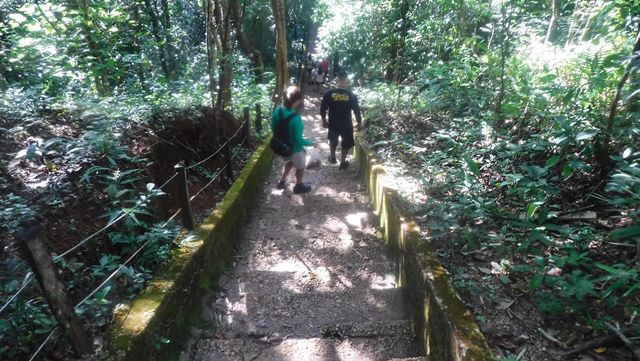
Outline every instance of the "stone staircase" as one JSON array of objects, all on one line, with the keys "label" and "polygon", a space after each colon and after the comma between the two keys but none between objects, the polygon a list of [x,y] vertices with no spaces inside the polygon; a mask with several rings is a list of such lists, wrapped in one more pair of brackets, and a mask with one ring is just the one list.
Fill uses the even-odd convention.
[{"label": "stone staircase", "polygon": [[[395,285],[394,264],[389,258],[375,226],[376,221],[363,188],[354,169],[338,170],[336,166],[325,166],[318,172],[307,172],[305,179],[313,184],[313,192],[303,195],[293,195],[290,188],[281,192],[273,188],[282,163],[277,160],[270,178],[244,231],[236,237],[241,241],[232,269],[218,281],[218,289],[202,301],[202,325],[192,330],[191,341],[181,356],[181,360],[249,361],[286,360],[315,361],[422,360],[403,301],[402,292]],[[305,116],[307,137],[320,141],[326,137],[317,116]],[[320,144],[325,160],[327,146]]]}]

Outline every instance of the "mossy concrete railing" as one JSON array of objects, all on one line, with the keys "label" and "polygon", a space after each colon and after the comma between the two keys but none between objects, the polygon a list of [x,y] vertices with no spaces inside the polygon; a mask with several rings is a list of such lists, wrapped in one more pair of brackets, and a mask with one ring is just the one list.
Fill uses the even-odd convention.
[{"label": "mossy concrete railing", "polygon": [[173,252],[170,261],[136,298],[124,306],[118,307],[113,324],[108,331],[108,360],[172,360],[177,359],[184,342],[189,337],[190,327],[200,321],[200,304],[202,296],[214,288],[220,275],[227,267],[232,257],[234,246],[254,204],[263,181],[270,169],[273,157],[273,153],[266,140],[259,146],[221,202],[217,207],[192,234],[184,235],[180,247]]},{"label": "mossy concrete railing", "polygon": [[381,161],[362,139],[358,139],[355,152],[357,165],[370,194],[385,240],[396,262],[399,285],[403,288],[405,299],[412,314],[414,330],[429,361],[483,361],[492,359],[491,353],[473,315],[468,311],[456,292],[449,276],[437,257],[434,251],[423,238],[419,227],[408,210],[404,208],[401,198],[391,185],[391,180],[383,168]]}]

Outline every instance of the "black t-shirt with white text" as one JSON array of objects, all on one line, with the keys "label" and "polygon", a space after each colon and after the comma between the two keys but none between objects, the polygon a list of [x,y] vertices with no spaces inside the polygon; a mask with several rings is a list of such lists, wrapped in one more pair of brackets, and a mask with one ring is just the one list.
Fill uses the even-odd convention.
[{"label": "black t-shirt with white text", "polygon": [[361,112],[359,106],[357,97],[349,90],[338,88],[334,88],[325,92],[322,100],[320,110],[322,119],[325,119],[327,111],[329,112],[328,116],[329,127],[333,129],[348,129],[352,127],[351,114],[352,110],[355,114],[357,123],[361,125]]}]

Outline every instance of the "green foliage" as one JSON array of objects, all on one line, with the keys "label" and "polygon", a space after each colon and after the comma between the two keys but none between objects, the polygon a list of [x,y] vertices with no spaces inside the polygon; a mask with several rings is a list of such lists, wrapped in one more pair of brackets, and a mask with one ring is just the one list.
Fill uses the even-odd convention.
[{"label": "green foliage", "polygon": [[14,233],[22,229],[23,226],[35,220],[36,216],[36,211],[29,207],[26,201],[21,197],[12,193],[11,193],[0,199],[0,222],[7,231],[11,233]]},{"label": "green foliage", "polygon": [[[478,252],[510,261],[496,279],[504,283],[523,279],[542,313],[571,314],[583,321],[595,311],[633,317],[639,305],[636,260],[624,247],[634,245],[640,233],[639,213],[640,175],[636,146],[640,127],[635,98],[639,83],[635,80],[622,84],[622,100],[612,124],[608,118],[615,91],[627,68],[632,79],[639,76],[630,56],[639,18],[629,15],[630,8],[640,9],[637,1],[621,5],[609,0],[591,7],[594,20],[589,29],[575,28],[574,3],[569,2],[560,15],[549,42],[545,42],[550,9],[543,2],[502,2],[490,7],[482,1],[457,3],[444,0],[422,3],[387,0],[359,3],[346,25],[322,41],[325,52],[340,54],[344,67],[350,69],[366,111],[368,123],[365,136],[376,149],[402,170],[396,174],[422,186],[401,188],[429,230],[429,238],[448,252],[466,254]],[[474,281],[456,276],[456,286],[464,291],[483,288]],[[403,38],[400,5],[409,3],[408,30]],[[606,159],[610,159],[613,170],[608,172]],[[611,141],[603,151],[603,139]],[[456,273],[469,275],[470,269]]]}]

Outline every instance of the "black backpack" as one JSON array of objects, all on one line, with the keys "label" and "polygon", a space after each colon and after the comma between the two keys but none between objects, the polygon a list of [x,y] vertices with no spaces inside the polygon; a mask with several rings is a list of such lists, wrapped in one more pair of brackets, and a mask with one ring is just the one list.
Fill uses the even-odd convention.
[{"label": "black backpack", "polygon": [[274,133],[270,143],[271,147],[275,153],[279,155],[284,157],[289,156],[293,154],[293,146],[290,142],[289,125],[289,121],[297,114],[293,113],[283,119],[283,112],[282,108],[279,108],[279,116],[281,120],[279,121],[274,129]]}]

